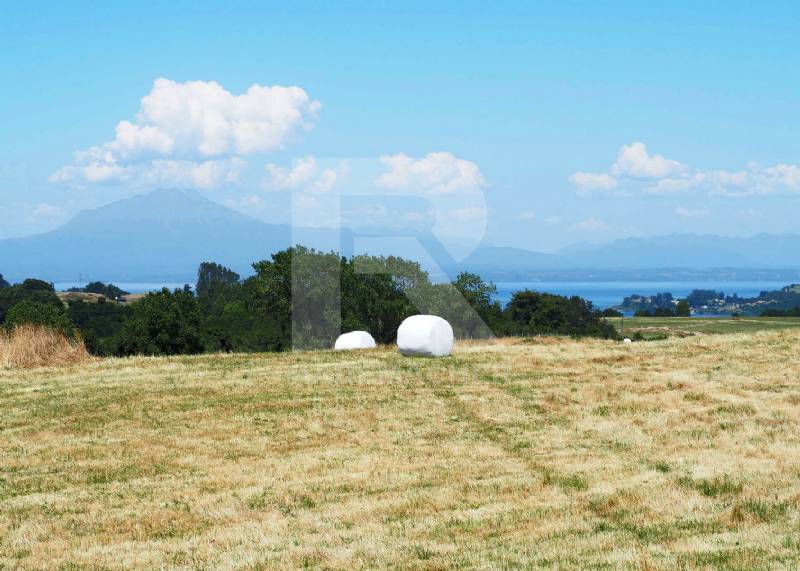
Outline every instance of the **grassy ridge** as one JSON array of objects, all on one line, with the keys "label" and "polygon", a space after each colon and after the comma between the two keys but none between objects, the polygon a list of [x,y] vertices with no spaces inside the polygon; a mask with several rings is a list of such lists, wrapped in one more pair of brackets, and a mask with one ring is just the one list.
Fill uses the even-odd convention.
[{"label": "grassy ridge", "polygon": [[640,332],[646,337],[659,334],[664,335],[719,334],[744,333],[800,328],[800,318],[791,317],[773,318],[751,317],[731,318],[725,317],[693,318],[661,318],[639,317],[627,317],[623,318],[607,318],[608,322],[614,325],[617,330],[625,335],[631,335],[636,332]]},{"label": "grassy ridge", "polygon": [[0,567],[125,568],[182,567],[270,569],[306,566],[346,569],[376,567],[433,569],[483,567],[741,568],[792,567],[800,558],[800,331],[790,330],[721,336],[700,336],[627,346],[618,343],[545,338],[460,344],[452,359],[406,359],[387,348],[360,353],[310,353],[106,360],[71,367],[0,373]]}]

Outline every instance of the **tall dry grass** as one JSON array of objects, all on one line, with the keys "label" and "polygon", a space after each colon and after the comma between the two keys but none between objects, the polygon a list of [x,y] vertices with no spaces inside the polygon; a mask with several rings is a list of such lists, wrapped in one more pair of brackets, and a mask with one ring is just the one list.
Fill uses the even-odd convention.
[{"label": "tall dry grass", "polygon": [[68,339],[62,334],[56,331],[38,326],[28,325],[21,325],[9,331],[0,329],[0,368],[29,368],[43,366],[67,365],[85,361],[91,358],[83,343],[80,339],[72,340]]}]

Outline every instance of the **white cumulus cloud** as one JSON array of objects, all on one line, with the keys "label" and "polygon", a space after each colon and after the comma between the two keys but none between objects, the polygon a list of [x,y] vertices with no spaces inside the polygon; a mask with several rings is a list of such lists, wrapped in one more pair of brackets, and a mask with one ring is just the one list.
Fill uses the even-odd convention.
[{"label": "white cumulus cloud", "polygon": [[121,183],[139,186],[174,182],[179,185],[209,188],[236,179],[243,166],[245,156],[280,150],[300,133],[311,128],[320,108],[319,102],[313,101],[303,89],[295,87],[253,85],[241,95],[233,95],[216,82],[192,81],[182,83],[161,78],[156,80],[150,93],[142,98],[139,111],[134,121],[123,120],[116,125],[114,140],[76,153],[74,162],[56,171],[50,178],[52,182],[69,182],[78,184]]},{"label": "white cumulus cloud", "polygon": [[701,185],[709,179],[707,173],[699,172],[684,178],[674,178],[668,177],[659,179],[655,181],[650,185],[644,188],[643,193],[650,195],[660,195],[662,196],[683,194]]},{"label": "white cumulus cloud", "polygon": [[318,167],[315,157],[309,155],[294,161],[291,167],[284,167],[274,164],[267,164],[266,169],[266,175],[262,181],[262,189],[269,191],[288,191],[293,190],[307,192],[328,192],[346,175],[348,168],[345,162],[340,163],[338,169]]},{"label": "white cumulus cloud", "polygon": [[81,164],[75,164],[64,167],[49,177],[52,182],[77,183],[122,184],[137,188],[165,187],[211,189],[228,184],[236,184],[247,162],[237,157],[205,161],[171,160],[156,159],[145,163],[120,164],[114,159],[107,161],[93,159]]},{"label": "white cumulus cloud", "polygon": [[731,197],[778,194],[787,195],[800,193],[800,166],[783,163],[767,167],[749,162],[743,170],[708,170],[693,168],[658,154],[650,154],[642,142],[634,142],[621,148],[615,161],[606,173],[576,172],[568,178],[576,188],[579,195],[588,196],[594,191],[609,191],[621,187],[608,195],[622,197],[635,196],[634,191],[639,191],[642,195],[655,196],[681,195],[690,192],[703,192],[707,194]]},{"label": "white cumulus cloud", "polygon": [[709,175],[713,188],[714,193],[729,196],[744,196],[778,194],[795,194],[800,193],[800,167],[788,164],[780,164],[769,167],[764,167],[756,163],[749,163],[745,170],[731,172],[723,170],[713,172]]},{"label": "white cumulus cloud", "polygon": [[611,173],[617,176],[625,176],[635,178],[645,178],[652,179],[672,176],[686,172],[686,167],[677,161],[669,159],[657,154],[650,156],[644,143],[640,142],[635,142],[630,145],[623,145],[619,152],[616,160],[611,169]]},{"label": "white cumulus cloud", "polygon": [[299,131],[310,129],[321,104],[312,100],[300,87],[267,86],[253,85],[242,95],[233,95],[216,82],[192,81],[181,83],[162,78],[156,80],[150,93],[142,98],[136,122],[121,121],[116,128],[116,139],[106,146],[123,158],[152,154],[188,158],[206,158],[269,152],[281,149],[289,139]]},{"label": "white cumulus cloud", "polygon": [[380,161],[389,169],[375,181],[378,187],[430,194],[451,194],[476,192],[486,186],[486,182],[477,165],[470,161],[459,158],[448,152],[432,152],[421,158],[413,158],[403,153],[381,156]]}]

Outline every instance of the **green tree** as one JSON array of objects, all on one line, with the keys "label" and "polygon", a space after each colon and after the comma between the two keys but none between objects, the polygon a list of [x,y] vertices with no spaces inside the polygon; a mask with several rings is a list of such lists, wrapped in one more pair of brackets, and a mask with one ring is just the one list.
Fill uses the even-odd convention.
[{"label": "green tree", "polygon": [[491,299],[494,294],[494,285],[485,283],[478,275],[462,273],[451,283],[425,284],[410,289],[406,292],[414,306],[419,312],[440,316],[451,324],[456,338],[481,338],[492,337],[494,328],[501,331],[503,318],[500,306]]},{"label": "green tree", "polygon": [[213,300],[226,293],[232,288],[239,285],[240,277],[237,273],[219,264],[211,262],[202,262],[198,269],[198,276],[195,291],[198,299],[206,299]]},{"label": "green tree", "polygon": [[200,338],[201,314],[197,301],[191,294],[179,289],[172,292],[165,288],[158,292],[150,293],[133,305],[133,312],[129,320],[125,321],[121,331],[120,353],[127,354],[167,355],[182,354],[191,354],[201,352],[203,348]]},{"label": "green tree", "polygon": [[0,289],[11,287],[10,283],[4,279],[2,274],[0,274]]},{"label": "green tree", "polygon": [[800,306],[794,308],[786,310],[782,310],[772,309],[765,310],[759,315],[762,317],[800,317]]},{"label": "green tree", "polygon": [[120,354],[121,334],[124,323],[134,314],[131,306],[112,302],[108,302],[101,298],[97,303],[89,303],[81,300],[70,302],[68,310],[68,316],[78,329],[88,350],[95,355],[107,356]]},{"label": "green tree", "polygon": [[66,290],[70,292],[77,292],[90,293],[102,295],[111,300],[118,300],[130,293],[112,284],[108,284],[98,281],[88,283],[85,287],[74,287]]},{"label": "green tree", "polygon": [[288,348],[283,338],[281,324],[266,312],[257,300],[248,299],[245,295],[244,299],[227,303],[220,314],[211,316],[207,319],[204,325],[204,342],[207,350],[218,351],[237,351],[241,352],[260,351],[274,351]]},{"label": "green tree", "polygon": [[402,261],[397,258],[382,258],[362,256],[355,259],[342,260],[341,273],[341,332],[356,330],[365,330],[370,332],[378,343],[392,343],[396,338],[397,330],[403,319],[417,312],[406,295],[408,288],[413,288],[416,283],[427,282],[427,275],[410,265],[403,267]]},{"label": "green tree", "polygon": [[75,330],[74,326],[68,317],[63,306],[58,307],[48,303],[30,300],[24,300],[11,307],[6,316],[5,324],[8,329],[21,325],[28,324],[41,326],[57,330],[69,337],[75,336]]},{"label": "green tree", "polygon": [[63,304],[56,294],[52,285],[40,280],[29,279],[20,284],[0,289],[0,323],[5,322],[6,315],[13,306],[23,301],[34,301],[50,305],[54,307],[63,309]]},{"label": "green tree", "polygon": [[37,279],[33,278],[29,278],[24,280],[20,286],[23,290],[30,291],[44,291],[55,292],[53,284]]},{"label": "green tree", "polygon": [[591,303],[577,296],[567,297],[527,290],[523,290],[515,293],[504,311],[509,327],[508,333],[525,335],[554,334],[611,338],[616,336],[616,331],[613,326],[601,318],[601,314],[593,308]]},{"label": "green tree", "polygon": [[292,258],[294,254],[294,248],[275,253],[271,256],[271,260],[263,260],[252,264],[256,274],[252,279],[247,280],[247,298],[251,309],[261,316],[270,315],[276,322],[278,330],[278,336],[272,349],[280,351],[292,348]]},{"label": "green tree", "polygon": [[254,265],[257,280],[263,291],[267,308],[275,313],[283,328],[283,334],[287,347],[310,349],[315,348],[328,348],[341,330],[341,287],[342,259],[334,252],[324,253],[300,246],[272,255],[272,262],[260,262]]},{"label": "green tree", "polygon": [[502,309],[499,303],[495,299],[497,288],[493,283],[486,282],[477,274],[461,272],[452,284],[458,292],[468,303],[470,307],[474,310],[474,314],[468,314],[463,317],[459,326],[465,329],[468,337],[485,337],[484,324],[492,331],[497,329],[502,319]]},{"label": "green tree", "polygon": [[422,269],[419,263],[394,256],[383,257],[379,256],[359,255],[351,259],[354,272],[359,275],[386,275],[390,280],[394,287],[402,291],[424,286],[430,283],[428,273]]},{"label": "green tree", "polygon": [[687,300],[682,300],[677,304],[675,314],[678,317],[691,317],[691,309],[689,304]]}]

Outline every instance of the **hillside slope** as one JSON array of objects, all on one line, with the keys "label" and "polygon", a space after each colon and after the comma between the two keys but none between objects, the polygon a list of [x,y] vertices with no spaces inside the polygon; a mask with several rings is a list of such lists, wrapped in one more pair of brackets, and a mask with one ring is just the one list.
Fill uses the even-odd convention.
[{"label": "hillside slope", "polygon": [[[74,281],[80,273],[85,277],[110,281],[181,281],[192,279],[201,261],[219,261],[242,273],[247,272],[251,264],[289,246],[292,236],[288,226],[266,224],[211,201],[194,191],[176,190],[162,190],[118,201],[94,210],[83,211],[63,226],[51,232],[30,237],[0,241],[0,266],[6,276],[19,280],[29,276],[37,276],[54,281]],[[331,232],[306,230],[308,242],[313,245],[319,237],[324,242]]]}]

